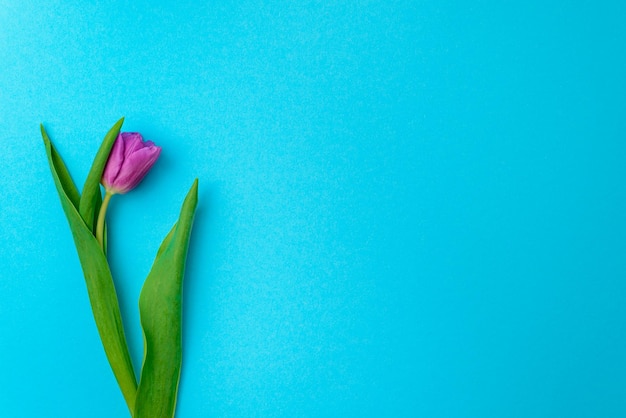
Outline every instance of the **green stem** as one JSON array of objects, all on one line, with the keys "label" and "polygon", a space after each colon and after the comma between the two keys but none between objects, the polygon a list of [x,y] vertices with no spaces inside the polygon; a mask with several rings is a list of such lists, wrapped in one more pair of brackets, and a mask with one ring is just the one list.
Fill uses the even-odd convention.
[{"label": "green stem", "polygon": [[104,229],[106,213],[108,206],[110,200],[113,194],[112,192],[106,191],[102,203],[99,213],[97,221],[96,234],[96,238],[101,248],[104,249],[103,243]]}]

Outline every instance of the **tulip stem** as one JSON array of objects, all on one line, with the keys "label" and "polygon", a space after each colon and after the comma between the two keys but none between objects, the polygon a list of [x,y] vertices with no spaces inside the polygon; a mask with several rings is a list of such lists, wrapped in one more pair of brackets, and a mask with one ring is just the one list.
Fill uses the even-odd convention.
[{"label": "tulip stem", "polygon": [[107,208],[110,200],[113,194],[110,191],[106,191],[102,202],[97,221],[96,232],[96,238],[101,248],[104,252],[103,240],[105,220]]}]

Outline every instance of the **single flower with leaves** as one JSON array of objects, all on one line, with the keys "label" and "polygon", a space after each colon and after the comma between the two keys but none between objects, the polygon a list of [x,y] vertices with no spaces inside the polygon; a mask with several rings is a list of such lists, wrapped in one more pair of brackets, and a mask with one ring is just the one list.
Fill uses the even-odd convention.
[{"label": "single flower with leaves", "polygon": [[[42,124],[41,131],[53,179],[77,249],[96,325],[107,357],[132,417],[139,418],[170,418],[174,416],[182,359],[182,286],[186,256],[197,200],[197,178],[184,200],[178,220],[167,235],[158,250],[154,263],[141,291],[139,302],[140,316],[145,345],[139,385],[129,353],[113,278],[105,253],[106,248],[104,236],[106,208],[112,195],[126,193],[137,185],[155,163],[162,149],[149,141],[145,142],[138,133],[119,133],[124,119],[120,119],[107,134],[94,160],[81,194],[77,189],[61,157],[53,145]],[[104,199],[100,182],[105,186]]]}]

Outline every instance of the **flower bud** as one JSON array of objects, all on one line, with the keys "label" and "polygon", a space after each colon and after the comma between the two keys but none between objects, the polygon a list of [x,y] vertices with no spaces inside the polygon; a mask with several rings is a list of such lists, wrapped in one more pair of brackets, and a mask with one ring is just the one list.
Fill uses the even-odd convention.
[{"label": "flower bud", "polygon": [[143,141],[142,136],[138,133],[132,133],[124,132],[119,134],[113,146],[103,173],[102,179],[102,183],[108,193],[113,194],[124,194],[136,187],[147,173],[156,161],[161,151],[161,147],[156,146],[152,141]]}]

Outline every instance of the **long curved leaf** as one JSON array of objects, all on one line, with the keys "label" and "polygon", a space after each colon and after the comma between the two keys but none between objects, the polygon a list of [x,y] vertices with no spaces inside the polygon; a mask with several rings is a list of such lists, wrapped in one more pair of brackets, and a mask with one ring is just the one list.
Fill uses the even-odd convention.
[{"label": "long curved leaf", "polygon": [[112,147],[121,129],[124,119],[122,117],[109,131],[106,135],[95,157],[91,168],[85,182],[80,200],[79,209],[80,214],[88,228],[95,233],[95,221],[101,200],[101,194],[100,183],[105,166]]},{"label": "long curved leaf", "polygon": [[170,418],[174,416],[182,361],[182,288],[186,256],[197,200],[197,190],[198,182],[196,178],[186,197],[178,221],[167,235],[158,251],[155,261],[141,291],[139,302],[140,316],[144,337],[144,358],[136,402],[135,418]]},{"label": "long curved leaf", "polygon": [[77,210],[76,199],[69,198],[74,192],[68,182],[69,175],[67,169],[52,144],[42,125],[42,134],[53,179],[56,187],[73,236],[83,271],[93,313],[97,327],[106,355],[132,415],[134,408],[137,384],[124,333],[118,301],[111,273],[105,256],[91,230],[85,223]]}]

